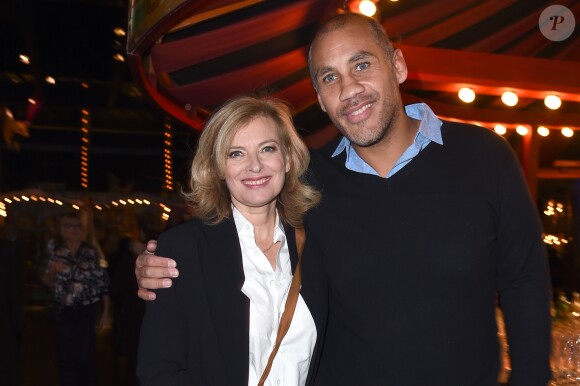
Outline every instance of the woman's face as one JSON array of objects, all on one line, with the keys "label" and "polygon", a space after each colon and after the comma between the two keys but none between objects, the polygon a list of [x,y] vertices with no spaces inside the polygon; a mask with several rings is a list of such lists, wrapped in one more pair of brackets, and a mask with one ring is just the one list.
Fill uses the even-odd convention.
[{"label": "woman's face", "polygon": [[84,234],[84,230],[81,222],[79,219],[71,218],[64,218],[61,222],[61,235],[64,241],[82,241]]},{"label": "woman's face", "polygon": [[247,124],[239,128],[234,136],[227,155],[225,170],[225,181],[230,193],[232,202],[240,212],[244,213],[250,211],[269,206],[273,209],[276,204],[276,199],[282,190],[285,180],[285,175],[290,169],[289,157],[284,152],[275,123],[271,118],[257,117]]}]

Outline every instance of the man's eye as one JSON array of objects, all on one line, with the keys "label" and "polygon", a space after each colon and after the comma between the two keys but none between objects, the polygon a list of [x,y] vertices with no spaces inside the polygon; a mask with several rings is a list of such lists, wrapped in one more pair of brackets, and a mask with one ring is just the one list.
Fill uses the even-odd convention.
[{"label": "man's eye", "polygon": [[356,69],[359,70],[365,70],[369,68],[370,64],[371,63],[366,62],[362,62],[364,63],[359,63],[356,65]]},{"label": "man's eye", "polygon": [[228,158],[237,158],[242,156],[242,152],[238,150],[234,150],[236,151],[232,151],[228,154]]},{"label": "man's eye", "polygon": [[336,77],[334,74],[331,74],[327,75],[322,78],[322,82],[324,83],[328,83],[333,81],[337,78]]}]

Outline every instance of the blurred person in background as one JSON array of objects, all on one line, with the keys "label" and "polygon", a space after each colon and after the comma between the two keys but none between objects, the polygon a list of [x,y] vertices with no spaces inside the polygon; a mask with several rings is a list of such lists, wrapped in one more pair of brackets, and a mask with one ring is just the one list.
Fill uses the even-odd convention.
[{"label": "blurred person in background", "polygon": [[11,221],[13,217],[7,217],[0,232],[0,364],[1,384],[8,386],[20,385],[20,373],[21,367],[20,360],[22,317],[23,267],[22,260],[17,251],[16,241],[17,233],[15,225]]},{"label": "blurred person in background", "polygon": [[112,301],[113,319],[113,336],[116,355],[117,385],[130,386],[136,385],[136,362],[140,328],[145,306],[143,300],[135,296],[138,289],[137,283],[134,273],[134,263],[136,256],[144,250],[144,244],[128,235],[119,239],[117,248],[109,258],[111,283],[110,288],[110,296]]},{"label": "blurred person in background", "polygon": [[[47,247],[48,261],[42,280],[43,284],[51,288],[54,296],[54,310],[56,321],[57,360],[59,368],[60,382],[61,386],[96,386],[95,356],[96,342],[96,329],[103,329],[109,317],[109,276],[104,268],[100,265],[101,257],[99,249],[85,241],[86,232],[80,215],[76,212],[65,214],[60,221],[60,235],[55,239],[50,240]],[[102,313],[97,319],[98,311]]]}]

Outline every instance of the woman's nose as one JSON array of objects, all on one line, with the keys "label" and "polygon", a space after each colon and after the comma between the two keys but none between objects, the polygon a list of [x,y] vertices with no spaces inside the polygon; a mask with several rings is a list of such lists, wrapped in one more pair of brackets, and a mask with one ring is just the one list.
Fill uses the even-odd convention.
[{"label": "woman's nose", "polygon": [[262,169],[262,165],[260,159],[258,155],[252,155],[248,157],[248,161],[247,170],[256,173],[261,171]]}]

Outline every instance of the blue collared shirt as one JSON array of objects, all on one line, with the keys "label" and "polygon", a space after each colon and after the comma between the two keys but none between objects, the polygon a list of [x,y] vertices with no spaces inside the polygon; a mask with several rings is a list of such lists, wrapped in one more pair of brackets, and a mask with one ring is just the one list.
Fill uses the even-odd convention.
[{"label": "blue collared shirt", "polygon": [[[418,103],[405,106],[406,114],[410,117],[420,121],[420,125],[413,142],[403,153],[385,178],[390,177],[400,170],[406,165],[430,143],[434,142],[442,145],[443,143],[441,132],[442,121],[436,117],[432,110],[425,103]],[[346,150],[346,158],[345,167],[350,170],[357,172],[375,175],[380,175],[358,155],[347,138],[343,137],[337,148],[331,156],[334,157]]]}]

